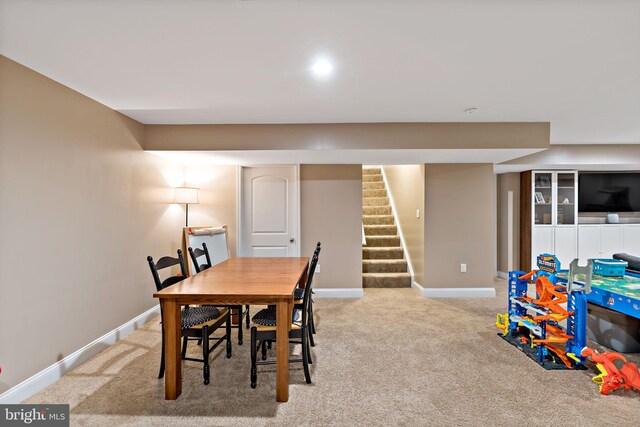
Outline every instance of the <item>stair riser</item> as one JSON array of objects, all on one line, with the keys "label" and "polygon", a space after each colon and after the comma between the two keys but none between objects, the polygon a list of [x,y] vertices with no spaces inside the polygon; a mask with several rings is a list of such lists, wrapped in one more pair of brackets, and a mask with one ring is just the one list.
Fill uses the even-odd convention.
[{"label": "stair riser", "polygon": [[407,288],[411,287],[411,280],[410,276],[396,278],[392,278],[371,276],[363,276],[363,288]]},{"label": "stair riser", "polygon": [[394,225],[394,220],[393,216],[390,215],[386,216],[370,216],[364,215],[363,218],[363,222],[365,226],[370,225]]},{"label": "stair riser", "polygon": [[403,259],[404,256],[402,248],[392,248],[381,250],[377,250],[369,248],[363,248],[362,256],[363,260],[370,259]]},{"label": "stair riser", "polygon": [[399,237],[395,236],[371,236],[366,238],[366,246],[375,247],[400,247],[400,241]]},{"label": "stair riser", "polygon": [[364,198],[373,197],[387,197],[387,191],[384,189],[367,189],[363,190],[363,196]]},{"label": "stair riser", "polygon": [[384,182],[363,182],[362,186],[363,190],[384,189],[385,189],[385,187]]},{"label": "stair riser", "polygon": [[363,206],[363,215],[390,215],[392,214],[391,207],[389,206]]},{"label": "stair riser", "polygon": [[362,177],[362,181],[365,182],[383,182],[382,175],[363,175]]},{"label": "stair riser", "polygon": [[363,273],[404,273],[408,272],[407,262],[403,260],[399,261],[394,260],[392,261],[382,263],[374,262],[366,262],[370,260],[363,260]]},{"label": "stair riser", "polygon": [[397,231],[397,227],[395,225],[375,226],[371,226],[365,225],[365,236],[369,237],[370,236],[396,236],[398,235]]},{"label": "stair riser", "polygon": [[374,198],[363,198],[363,206],[389,206],[389,199],[386,197],[378,197]]}]

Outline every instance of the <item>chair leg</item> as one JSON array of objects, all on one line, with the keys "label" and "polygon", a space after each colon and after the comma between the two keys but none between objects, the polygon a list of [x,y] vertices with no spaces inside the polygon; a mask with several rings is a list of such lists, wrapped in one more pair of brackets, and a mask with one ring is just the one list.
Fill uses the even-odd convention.
[{"label": "chair leg", "polygon": [[246,329],[249,329],[250,327],[250,305],[246,305]]},{"label": "chair leg", "polygon": [[261,358],[263,361],[267,359],[267,341],[264,341],[264,339],[261,343]]},{"label": "chair leg", "polygon": [[231,311],[230,309],[227,313],[226,324],[226,357],[231,359],[232,355],[231,331],[232,326]]},{"label": "chair leg", "polygon": [[[181,354],[183,359],[186,355],[187,347],[188,343],[188,339],[185,335],[183,338],[182,349]],[[202,340],[197,341],[200,343],[201,341]]]},{"label": "chair leg", "polygon": [[202,345],[204,364],[203,372],[204,382],[205,385],[208,385],[210,381],[209,360],[209,329],[207,325],[202,328]]},{"label": "chair leg", "polygon": [[237,306],[238,320],[237,318],[238,324],[238,344],[241,345],[243,344],[243,330],[242,325],[243,321],[242,310],[242,306],[240,305],[241,306]]},{"label": "chair leg", "polygon": [[256,338],[257,330],[254,326],[251,330],[251,368],[250,373],[251,387],[255,389],[257,384],[257,345]]},{"label": "chair leg", "polygon": [[[309,318],[311,326],[311,330],[312,334],[316,334],[315,321],[314,322],[313,307],[313,303],[309,304],[310,318]],[[314,344],[311,345],[314,346]]]},{"label": "chair leg", "polygon": [[161,360],[159,373],[158,377],[159,379],[163,378],[164,374],[165,367],[165,363],[164,344],[164,330],[162,330],[162,334],[161,355]]},{"label": "chair leg", "polygon": [[269,340],[267,343],[267,347],[268,349],[272,349],[272,345],[273,341]]},{"label": "chair leg", "polygon": [[311,383],[311,378],[309,368],[309,356],[307,336],[309,332],[306,328],[302,332],[302,353],[304,372],[306,383],[309,384]]},{"label": "chair leg", "polygon": [[308,326],[309,338],[310,346],[315,347],[315,344],[312,331],[312,326],[310,322]]}]

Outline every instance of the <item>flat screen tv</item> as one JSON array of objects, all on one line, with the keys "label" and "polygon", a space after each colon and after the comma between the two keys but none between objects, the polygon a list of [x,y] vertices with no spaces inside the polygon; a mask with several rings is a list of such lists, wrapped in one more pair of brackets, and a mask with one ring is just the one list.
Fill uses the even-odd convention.
[{"label": "flat screen tv", "polygon": [[640,212],[640,173],[633,172],[629,173],[611,173],[585,172],[579,174],[579,187],[578,208],[579,212]]}]

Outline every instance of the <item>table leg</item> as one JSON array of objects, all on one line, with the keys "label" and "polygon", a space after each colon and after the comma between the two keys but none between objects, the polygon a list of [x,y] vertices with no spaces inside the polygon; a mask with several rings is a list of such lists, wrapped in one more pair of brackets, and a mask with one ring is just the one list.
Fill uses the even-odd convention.
[{"label": "table leg", "polygon": [[175,300],[169,299],[162,299],[163,319],[163,325],[165,336],[164,340],[165,346],[163,350],[165,353],[165,400],[176,400],[182,391],[181,366],[181,350],[180,346],[181,336],[181,314],[180,307]]},{"label": "table leg", "polygon": [[276,359],[276,402],[287,402],[289,389],[289,331],[291,324],[291,304],[286,300],[280,300],[276,306]]}]

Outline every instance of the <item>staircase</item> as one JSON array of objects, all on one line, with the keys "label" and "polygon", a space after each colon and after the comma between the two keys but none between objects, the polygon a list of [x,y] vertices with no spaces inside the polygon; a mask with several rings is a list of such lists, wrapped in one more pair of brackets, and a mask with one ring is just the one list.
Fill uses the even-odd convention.
[{"label": "staircase", "polygon": [[411,287],[411,278],[401,245],[382,175],[379,167],[364,167],[362,179],[363,191],[363,220],[366,243],[363,247],[363,288],[396,288]]}]

